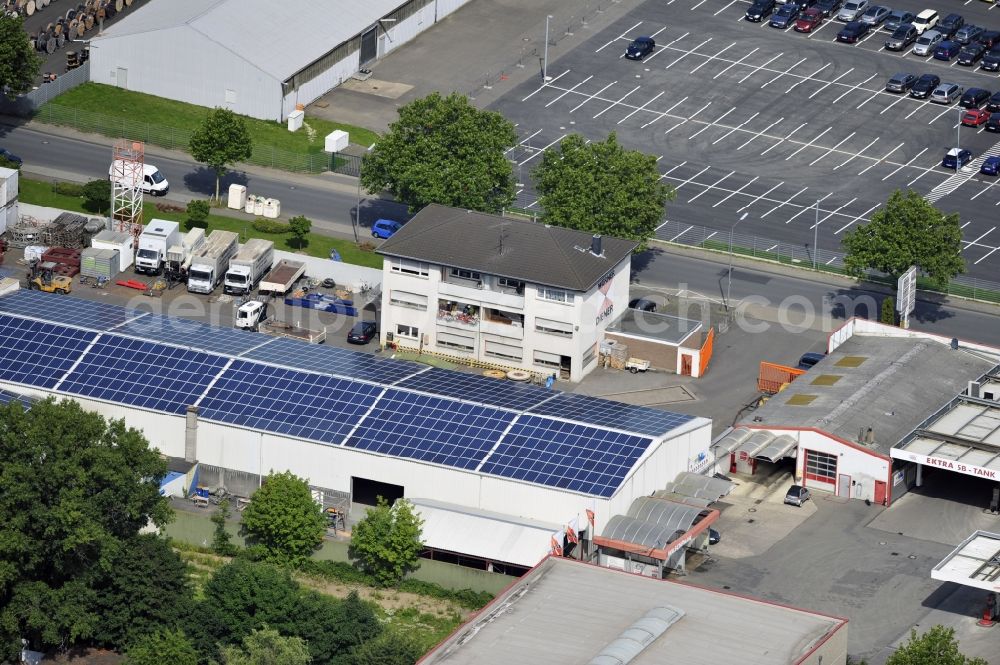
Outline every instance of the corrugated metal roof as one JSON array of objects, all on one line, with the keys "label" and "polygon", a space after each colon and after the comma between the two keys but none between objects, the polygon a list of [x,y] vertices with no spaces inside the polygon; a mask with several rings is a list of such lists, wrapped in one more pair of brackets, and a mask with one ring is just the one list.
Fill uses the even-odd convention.
[{"label": "corrugated metal roof", "polygon": [[277,79],[283,81],[372,25],[378,20],[404,4],[404,0],[368,0],[361,2],[345,0],[214,0],[163,0],[148,3],[106,30],[96,41],[127,35],[184,27],[198,32]]}]

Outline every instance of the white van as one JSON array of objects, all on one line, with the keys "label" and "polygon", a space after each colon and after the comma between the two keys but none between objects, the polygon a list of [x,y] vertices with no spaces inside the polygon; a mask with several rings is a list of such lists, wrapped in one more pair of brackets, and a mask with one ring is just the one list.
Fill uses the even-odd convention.
[{"label": "white van", "polygon": [[[169,183],[156,166],[146,163],[143,166],[142,191],[155,196],[165,196],[169,190]],[[109,168],[109,180],[128,186],[134,185],[132,171],[126,172],[126,162],[117,159]]]},{"label": "white van", "polygon": [[917,30],[918,35],[922,35],[927,30],[936,26],[939,20],[939,15],[934,9],[926,9],[921,11],[912,22],[912,24]]}]

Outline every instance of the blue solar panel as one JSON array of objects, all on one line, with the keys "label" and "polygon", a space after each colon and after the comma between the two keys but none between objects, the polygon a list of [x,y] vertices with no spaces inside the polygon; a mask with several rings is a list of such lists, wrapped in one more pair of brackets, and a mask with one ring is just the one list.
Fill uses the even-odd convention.
[{"label": "blue solar panel", "polygon": [[318,345],[291,339],[277,339],[263,347],[243,354],[244,358],[263,361],[282,366],[376,382],[390,384],[422,370],[426,366],[415,363],[378,358],[372,355],[325,345]]},{"label": "blue solar panel", "polygon": [[213,386],[201,404],[201,417],[260,430],[331,443],[340,443],[372,405],[382,389],[374,385],[240,361],[235,361]]},{"label": "blue solar panel", "polygon": [[0,312],[6,312],[17,315],[31,317],[52,322],[93,329],[99,331],[106,331],[135,317],[142,316],[142,312],[101,302],[29,290],[21,290],[0,298]]},{"label": "blue solar panel", "polygon": [[4,406],[12,402],[20,402],[25,410],[30,409],[35,399],[27,396],[20,395],[4,390],[0,390],[0,405]]},{"label": "blue solar panel", "polygon": [[472,374],[436,368],[428,370],[399,382],[396,386],[470,401],[478,402],[519,411],[526,410],[553,396],[553,391],[522,383],[495,379]]},{"label": "blue solar panel", "polygon": [[694,416],[627,404],[573,393],[560,393],[550,400],[536,407],[529,409],[531,413],[559,417],[580,422],[658,437],[694,419]]},{"label": "blue solar panel", "polygon": [[608,497],[614,494],[639,457],[645,452],[651,442],[650,438],[642,437],[533,416],[521,416],[480,470],[489,474],[566,489],[594,496]]},{"label": "blue solar panel", "polygon": [[187,406],[195,402],[226,362],[222,357],[106,334],[95,345],[60,386],[60,390],[91,397],[169,413],[182,413]]},{"label": "blue solar panel", "polygon": [[349,446],[393,456],[410,458],[467,469],[475,469],[516,415],[488,407],[461,403],[450,400],[389,389],[348,441]]},{"label": "blue solar panel", "polygon": [[170,344],[217,353],[238,355],[255,347],[273,342],[274,338],[264,335],[259,335],[243,330],[215,326],[189,319],[151,314],[115,329],[114,332],[154,342]]},{"label": "blue solar panel", "polygon": [[97,336],[93,333],[4,315],[0,315],[0,369],[0,380],[48,388],[52,388],[71,366],[91,341]]}]

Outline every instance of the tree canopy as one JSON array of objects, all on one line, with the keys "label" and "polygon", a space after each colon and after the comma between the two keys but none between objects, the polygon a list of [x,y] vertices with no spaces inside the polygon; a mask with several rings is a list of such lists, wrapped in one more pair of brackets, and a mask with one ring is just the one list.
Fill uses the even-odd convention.
[{"label": "tree canopy", "polygon": [[399,109],[399,118],[364,158],[361,167],[361,183],[369,192],[387,190],[414,212],[431,203],[492,213],[499,212],[514,200],[515,193],[512,167],[504,153],[518,142],[514,125],[496,112],[480,110],[471,105],[464,95],[453,93],[444,98],[436,92],[424,98],[415,100]]},{"label": "tree canopy", "polygon": [[351,665],[413,665],[423,655],[424,650],[410,635],[396,631],[385,631],[376,638],[362,644],[354,650]]},{"label": "tree canopy", "polygon": [[413,505],[404,499],[399,499],[391,506],[380,496],[376,507],[369,509],[367,515],[353,527],[350,550],[352,556],[358,560],[362,568],[375,577],[378,582],[386,586],[397,583],[409,572],[419,567],[419,555],[422,549],[421,537],[423,520],[414,512]]},{"label": "tree canopy", "polygon": [[321,544],[326,531],[327,520],[320,506],[314,499],[306,481],[287,471],[268,476],[261,487],[252,496],[249,504],[243,512],[243,528],[252,546],[261,549],[265,557],[272,560],[294,563],[312,554]]},{"label": "tree canopy", "polygon": [[173,665],[198,665],[198,654],[190,640],[179,630],[160,630],[153,633],[149,633],[138,640],[128,649],[125,665],[162,665],[167,662]]},{"label": "tree canopy", "polygon": [[0,93],[11,98],[30,91],[38,74],[42,59],[31,47],[24,26],[22,17],[0,14]]},{"label": "tree canopy", "polygon": [[[77,644],[104,635],[118,642],[126,633],[112,625],[142,621],[136,617],[150,611],[147,597],[121,610],[130,615],[102,625],[101,610],[109,594],[143,589],[122,567],[142,568],[150,562],[122,559],[129,555],[150,558],[156,566],[170,560],[158,547],[138,538],[138,532],[149,523],[165,525],[172,514],[167,500],[159,495],[158,481],[166,473],[166,465],[138,430],[127,428],[122,420],[107,421],[98,414],[86,412],[76,402],[47,400],[35,403],[28,412],[15,402],[0,409],[0,527],[0,659],[17,654],[22,636],[34,650]],[[179,569],[168,565],[156,583],[183,594],[183,581],[172,577]],[[145,615],[153,622],[159,620],[155,612]],[[114,586],[107,580],[122,577]]]},{"label": "tree canopy", "polygon": [[959,652],[954,629],[939,625],[933,627],[923,634],[919,636],[914,628],[911,632],[908,642],[895,651],[886,661],[886,665],[988,665],[986,661],[980,658],[970,658]]},{"label": "tree canopy", "polygon": [[289,228],[295,240],[297,248],[301,249],[306,246],[306,237],[312,229],[312,221],[305,216],[299,215],[290,219],[288,223]]},{"label": "tree canopy", "polygon": [[215,200],[219,200],[220,181],[232,164],[249,158],[253,150],[253,142],[244,118],[227,109],[215,108],[206,117],[202,124],[191,137],[189,146],[193,159],[206,165],[216,173]]},{"label": "tree canopy", "polygon": [[223,647],[222,660],[225,665],[306,665],[312,661],[305,641],[298,637],[290,636],[283,636],[276,630],[266,628],[259,630],[254,630],[243,640],[242,647],[232,646]]},{"label": "tree canopy", "polygon": [[918,193],[912,190],[904,192],[897,190],[889,198],[886,205],[872,215],[870,222],[845,234],[843,242],[846,252],[844,263],[848,273],[861,278],[869,269],[890,275],[895,279],[914,265],[941,286],[966,269],[965,262],[961,255],[962,237],[958,214],[944,214],[928,202]]},{"label": "tree canopy", "polygon": [[632,239],[640,242],[640,249],[645,246],[663,219],[665,204],[676,196],[673,188],[663,183],[654,157],[635,150],[627,150],[618,143],[615,133],[611,133],[606,141],[588,143],[580,134],[573,134],[562,140],[557,148],[546,151],[540,164],[533,172],[545,223],[598,234]]}]

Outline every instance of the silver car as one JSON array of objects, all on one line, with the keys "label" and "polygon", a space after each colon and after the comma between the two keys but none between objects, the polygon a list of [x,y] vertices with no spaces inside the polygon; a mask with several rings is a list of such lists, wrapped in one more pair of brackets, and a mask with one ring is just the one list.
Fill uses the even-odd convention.
[{"label": "silver car", "polygon": [[930,101],[942,104],[951,104],[961,96],[964,91],[962,87],[953,83],[941,83],[931,94]]},{"label": "silver car", "polygon": [[863,22],[873,26],[878,26],[884,22],[888,17],[891,11],[888,7],[875,5],[868,8],[861,17],[860,20]]},{"label": "silver car", "polygon": [[843,7],[837,15],[837,20],[844,22],[851,22],[859,19],[869,7],[869,0],[847,0]]},{"label": "silver car", "polygon": [[793,484],[789,489],[784,499],[785,504],[798,506],[801,507],[810,498],[811,494],[808,488],[798,485]]},{"label": "silver car", "polygon": [[944,38],[943,34],[935,30],[930,30],[923,33],[917,40],[913,49],[913,54],[920,56],[928,56],[932,54],[934,50]]}]

